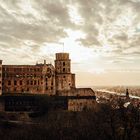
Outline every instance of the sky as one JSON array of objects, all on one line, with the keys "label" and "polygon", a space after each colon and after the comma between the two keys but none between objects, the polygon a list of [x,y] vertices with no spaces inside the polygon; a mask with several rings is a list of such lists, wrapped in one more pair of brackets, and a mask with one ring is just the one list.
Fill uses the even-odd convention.
[{"label": "sky", "polygon": [[47,63],[54,63],[55,53],[60,52],[69,52],[72,63],[72,72],[76,74],[76,82],[77,86],[87,86],[110,85],[140,85],[140,0],[0,0],[0,59],[2,59],[4,64],[35,64],[36,62],[40,62],[46,59]]}]

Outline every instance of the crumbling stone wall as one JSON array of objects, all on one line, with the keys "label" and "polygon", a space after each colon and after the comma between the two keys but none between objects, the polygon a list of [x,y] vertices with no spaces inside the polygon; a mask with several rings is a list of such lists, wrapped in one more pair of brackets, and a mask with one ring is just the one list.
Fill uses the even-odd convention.
[{"label": "crumbling stone wall", "polygon": [[55,72],[54,67],[50,64],[38,64],[36,65],[3,65],[3,72],[2,76],[3,80],[3,94],[9,93],[13,94],[18,93],[26,93],[39,94],[43,94],[54,95],[55,93]]}]

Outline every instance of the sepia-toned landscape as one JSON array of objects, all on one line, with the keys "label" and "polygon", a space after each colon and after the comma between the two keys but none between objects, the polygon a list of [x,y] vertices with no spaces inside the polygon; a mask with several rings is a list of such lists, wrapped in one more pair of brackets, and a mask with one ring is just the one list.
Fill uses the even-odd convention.
[{"label": "sepia-toned landscape", "polygon": [[140,0],[0,0],[0,140],[140,140]]}]

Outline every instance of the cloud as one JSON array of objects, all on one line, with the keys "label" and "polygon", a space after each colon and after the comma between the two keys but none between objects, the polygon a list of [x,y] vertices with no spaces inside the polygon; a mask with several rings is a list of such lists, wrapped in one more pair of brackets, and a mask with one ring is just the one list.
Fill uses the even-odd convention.
[{"label": "cloud", "polygon": [[[41,53],[41,47],[45,44],[60,42],[59,41],[69,37],[67,30],[71,30],[76,32],[79,31],[83,33],[83,36],[76,35],[75,40],[82,46],[95,49],[96,52],[92,51],[91,53],[99,55],[103,58],[108,58],[105,60],[110,62],[110,59],[114,59],[114,62],[119,63],[121,60],[124,64],[126,62],[123,60],[129,59],[129,57],[134,57],[134,60],[139,57],[140,47],[139,48],[140,40],[140,0],[67,0],[69,1],[61,0],[54,0],[56,1],[48,0],[26,0],[11,0],[3,1],[5,0],[0,0],[0,48],[4,48],[2,50],[8,53],[9,49],[14,48],[19,49],[22,57],[22,51],[24,52],[24,48],[28,48],[32,52],[30,55]],[[27,56],[27,58],[31,58],[27,55],[24,55],[23,57]]]},{"label": "cloud", "polygon": [[41,44],[44,42],[51,42],[58,41],[62,38],[66,37],[67,33],[63,30],[66,28],[74,26],[74,24],[70,22],[69,17],[68,10],[67,6],[58,1],[59,2],[52,2],[47,0],[45,1],[34,1],[36,0],[29,1],[29,0],[25,2],[24,0],[17,1],[17,0],[12,1],[14,0],[8,1],[10,0],[6,1],[1,1],[0,8],[0,17],[1,15],[0,22],[0,27],[1,31],[0,35],[1,37],[0,42],[7,42],[10,44],[9,47],[19,47],[21,42],[21,41],[28,40],[32,40],[37,43]]},{"label": "cloud", "polygon": [[[78,39],[78,41],[80,41],[83,46],[92,47],[102,47],[107,46],[111,48],[113,54],[117,57],[116,53],[117,54],[123,55],[127,48],[137,47],[138,52],[140,50],[139,43],[140,31],[139,33],[140,19],[140,1],[132,0],[103,0],[105,1],[97,0],[90,0],[82,1],[84,0],[80,0],[75,4],[79,5],[77,7],[80,15],[81,15],[84,20],[83,26],[82,24],[81,26],[81,30],[85,33],[85,37],[83,38]],[[138,53],[136,51],[132,51],[133,55]]]}]

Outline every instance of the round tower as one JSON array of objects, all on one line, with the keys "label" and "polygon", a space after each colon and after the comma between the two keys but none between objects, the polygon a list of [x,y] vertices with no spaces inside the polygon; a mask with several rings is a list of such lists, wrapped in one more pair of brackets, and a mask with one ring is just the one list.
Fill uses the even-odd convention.
[{"label": "round tower", "polygon": [[70,90],[74,84],[73,83],[71,71],[71,60],[69,58],[69,53],[56,53],[55,67],[56,75],[55,74],[56,78],[56,91]]}]

